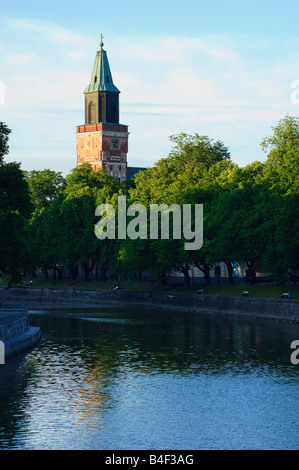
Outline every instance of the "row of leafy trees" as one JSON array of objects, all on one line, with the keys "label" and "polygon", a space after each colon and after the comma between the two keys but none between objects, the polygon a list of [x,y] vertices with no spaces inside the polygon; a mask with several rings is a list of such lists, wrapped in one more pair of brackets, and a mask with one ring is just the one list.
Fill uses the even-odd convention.
[{"label": "row of leafy trees", "polygon": [[[299,175],[299,118],[287,116],[273,128],[273,135],[265,139],[261,144],[267,155],[265,163],[255,162],[242,168],[231,161],[229,150],[222,142],[212,140],[205,136],[181,134],[170,137],[174,145],[168,157],[160,160],[152,167],[137,174],[133,181],[120,184],[104,172],[95,172],[88,163],[73,170],[64,178],[61,173],[49,170],[24,172],[17,163],[4,163],[4,157],[8,152],[8,138],[10,130],[4,123],[0,123],[0,235],[1,239],[0,258],[0,270],[16,281],[21,271],[33,271],[39,266],[46,274],[52,269],[60,278],[67,268],[75,280],[80,266],[83,270],[87,281],[91,270],[97,269],[103,279],[111,268],[119,275],[132,271],[142,272],[149,269],[164,283],[167,274],[175,270],[184,274],[187,283],[191,283],[190,268],[197,267],[203,272],[207,283],[210,283],[210,269],[221,261],[226,264],[231,282],[233,281],[233,262],[245,265],[252,282],[257,268],[273,273],[274,279],[283,281],[299,269],[299,223],[298,219]],[[128,204],[139,203],[148,208],[153,204],[192,204],[203,204],[204,242],[201,250],[185,250],[184,245],[186,240],[114,239],[99,240],[95,235],[94,228],[99,219],[95,214],[95,209],[99,204],[108,203],[117,208],[118,198],[125,194]]]}]

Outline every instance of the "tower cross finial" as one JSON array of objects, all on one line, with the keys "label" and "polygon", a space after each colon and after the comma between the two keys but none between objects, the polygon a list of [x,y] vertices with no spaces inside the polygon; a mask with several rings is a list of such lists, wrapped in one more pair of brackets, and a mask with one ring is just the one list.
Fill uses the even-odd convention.
[{"label": "tower cross finial", "polygon": [[104,45],[103,40],[103,36],[101,33],[100,40],[100,45],[101,51]]}]

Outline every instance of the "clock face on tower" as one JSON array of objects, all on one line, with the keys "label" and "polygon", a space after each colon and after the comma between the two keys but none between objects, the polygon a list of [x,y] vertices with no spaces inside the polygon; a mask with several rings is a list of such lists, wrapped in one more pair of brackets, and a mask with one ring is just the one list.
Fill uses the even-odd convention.
[{"label": "clock face on tower", "polygon": [[118,150],[120,147],[120,143],[119,138],[113,137],[110,142],[111,149],[116,150]]}]

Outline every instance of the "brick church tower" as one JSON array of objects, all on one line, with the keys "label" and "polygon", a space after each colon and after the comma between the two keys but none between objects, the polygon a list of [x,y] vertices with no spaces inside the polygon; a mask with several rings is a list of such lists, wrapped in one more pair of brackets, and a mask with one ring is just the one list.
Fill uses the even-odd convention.
[{"label": "brick church tower", "polygon": [[85,124],[77,127],[76,139],[77,141],[77,167],[86,162],[90,163],[95,170],[102,168],[110,175],[114,177],[120,182],[127,179],[128,130],[128,126],[119,124],[119,96],[120,92],[113,83],[112,76],[110,69],[106,51],[103,50],[102,35],[101,37],[100,50],[97,51],[93,70],[89,86],[84,90],[85,98]]}]

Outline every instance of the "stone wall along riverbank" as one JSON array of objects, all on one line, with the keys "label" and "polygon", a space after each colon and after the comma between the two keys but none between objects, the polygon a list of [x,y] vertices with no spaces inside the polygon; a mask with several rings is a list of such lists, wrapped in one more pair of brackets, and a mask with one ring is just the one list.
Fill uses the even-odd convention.
[{"label": "stone wall along riverbank", "polygon": [[116,304],[124,307],[135,306],[150,308],[177,310],[213,314],[219,313],[224,314],[242,316],[249,316],[255,318],[264,318],[278,321],[299,322],[299,301],[290,299],[280,299],[245,297],[237,297],[221,296],[201,294],[181,294],[162,292],[137,292],[120,290],[116,291],[110,290],[97,290],[63,289],[51,288],[47,289],[31,287],[33,288],[12,288],[10,289],[0,288],[0,302],[11,300],[21,300],[27,302],[31,301],[46,302],[55,305],[55,303],[68,303],[77,307],[81,305],[103,306],[106,304]]},{"label": "stone wall along riverbank", "polygon": [[5,310],[0,310],[0,336],[1,346],[4,350],[3,352],[1,348],[1,363],[10,357],[33,347],[39,342],[41,336],[41,332],[39,327],[32,326],[29,322],[27,311],[24,309],[22,310],[18,309],[9,311]]}]

